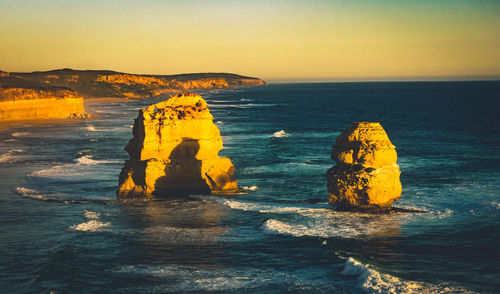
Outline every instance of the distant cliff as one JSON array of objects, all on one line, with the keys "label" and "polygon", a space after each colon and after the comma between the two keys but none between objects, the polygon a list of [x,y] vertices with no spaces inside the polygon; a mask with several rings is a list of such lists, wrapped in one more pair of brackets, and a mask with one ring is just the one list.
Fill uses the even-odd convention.
[{"label": "distant cliff", "polygon": [[124,73],[109,71],[60,69],[51,71],[26,73],[12,73],[15,75],[26,80],[49,86],[66,87],[75,90],[85,98],[113,97],[120,98],[135,98],[152,97],[190,90],[225,88],[239,86],[250,86],[263,85],[266,83],[261,79],[226,73],[202,73],[171,75],[144,75]]},{"label": "distant cliff", "polygon": [[83,98],[75,91],[68,88],[43,85],[33,81],[27,80],[15,75],[6,72],[0,71],[0,120],[48,119],[75,118],[86,117],[83,104]]}]

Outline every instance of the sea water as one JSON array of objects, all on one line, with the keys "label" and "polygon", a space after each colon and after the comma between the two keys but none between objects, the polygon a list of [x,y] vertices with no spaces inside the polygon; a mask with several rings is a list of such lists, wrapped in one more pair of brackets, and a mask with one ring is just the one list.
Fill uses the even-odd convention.
[{"label": "sea water", "polygon": [[[283,292],[374,293],[451,293],[496,292],[500,290],[499,238],[500,180],[500,82],[400,82],[396,83],[353,83],[275,84],[260,87],[202,92],[225,141],[221,156],[230,157],[236,168],[235,176],[246,193],[235,196],[205,195],[143,201],[122,202],[115,198],[119,173],[128,155],[123,149],[132,135],[131,127],[140,109],[166,98],[92,103],[86,107],[95,116],[87,120],[40,124],[21,122],[0,131],[0,287],[2,293],[107,293],[224,292],[279,293]],[[335,211],[329,207],[325,173],[334,163],[329,156],[336,137],[354,121],[380,121],[397,149],[403,187],[402,197],[394,206],[423,210],[427,213],[405,213],[381,215]]]}]

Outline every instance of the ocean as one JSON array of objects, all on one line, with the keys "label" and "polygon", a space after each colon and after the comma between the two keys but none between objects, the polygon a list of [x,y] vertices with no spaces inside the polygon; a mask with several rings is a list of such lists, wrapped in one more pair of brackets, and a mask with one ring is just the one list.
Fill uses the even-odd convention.
[{"label": "ocean", "polygon": [[[230,157],[236,168],[235,176],[246,193],[234,196],[203,195],[143,201],[118,201],[115,195],[120,171],[128,157],[123,148],[132,137],[132,124],[140,109],[164,99],[94,102],[86,106],[94,118],[63,123],[49,122],[42,124],[25,121],[0,130],[0,288],[2,293],[232,293],[490,293],[500,292],[500,112],[500,82],[405,82],[274,84],[258,87],[201,92],[223,137],[224,148],[219,155]],[[383,215],[334,211],[329,207],[325,173],[334,163],[329,154],[337,135],[355,121],[380,122],[397,150],[403,188],[402,196],[393,206],[423,210],[427,213],[399,213]]]}]

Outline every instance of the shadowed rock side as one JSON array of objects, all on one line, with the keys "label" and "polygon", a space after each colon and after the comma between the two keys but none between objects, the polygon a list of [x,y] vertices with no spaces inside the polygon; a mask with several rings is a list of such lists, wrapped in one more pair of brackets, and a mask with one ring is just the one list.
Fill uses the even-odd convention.
[{"label": "shadowed rock side", "polygon": [[393,201],[399,199],[402,190],[399,167],[396,163],[397,159],[395,147],[390,141],[385,131],[379,123],[363,122],[355,122],[337,138],[330,157],[338,164],[327,171],[327,182],[329,197],[329,202],[339,210],[348,210],[374,212],[389,212]]},{"label": "shadowed rock side", "polygon": [[48,119],[81,118],[86,118],[88,115],[84,112],[83,99],[77,92],[67,88],[42,85],[36,82],[23,79],[5,72],[0,72],[0,120]]},{"label": "shadowed rock side", "polygon": [[217,155],[222,148],[222,139],[204,100],[198,95],[186,93],[172,96],[167,100],[150,106],[140,112],[138,117],[135,121],[133,131],[134,136],[125,148],[131,158],[126,163],[120,175],[117,196],[125,198],[179,195],[192,193],[231,192],[238,192],[237,182],[233,179],[234,167],[229,158],[222,158]]}]

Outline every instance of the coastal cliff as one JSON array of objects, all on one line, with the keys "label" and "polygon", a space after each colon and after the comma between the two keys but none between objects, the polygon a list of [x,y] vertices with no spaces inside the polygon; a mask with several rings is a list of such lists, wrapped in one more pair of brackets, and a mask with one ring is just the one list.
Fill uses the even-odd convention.
[{"label": "coastal cliff", "polygon": [[130,159],[126,163],[120,175],[117,195],[122,198],[165,196],[194,193],[229,192],[238,192],[237,182],[233,177],[234,167],[229,158],[222,158],[217,155],[223,146],[219,130],[214,123],[206,102],[198,95],[186,93],[172,96],[167,100],[150,106],[140,112],[134,123],[133,132],[134,136],[126,146],[126,150],[130,155]]},{"label": "coastal cliff", "polygon": [[389,139],[386,132],[379,123],[365,122],[356,122],[338,136],[331,152],[332,159],[338,164],[327,171],[327,183],[330,203],[336,206],[338,210],[354,210],[376,212],[389,210],[393,201],[399,199],[402,190],[399,167],[396,163],[397,159],[397,154],[394,146]]},{"label": "coastal cliff", "polygon": [[148,75],[124,73],[108,71],[60,69],[51,71],[26,73],[14,73],[19,77],[45,85],[65,87],[75,90],[82,96],[86,98],[115,97],[113,98],[144,98],[176,93],[190,90],[213,89],[217,89],[242,86],[256,86],[266,84],[261,79],[226,73],[203,73],[171,75]]},{"label": "coastal cliff", "polygon": [[32,81],[28,81],[5,72],[0,72],[0,120],[48,119],[83,118],[88,117],[84,110],[83,99],[76,91],[67,88],[41,85]]}]

